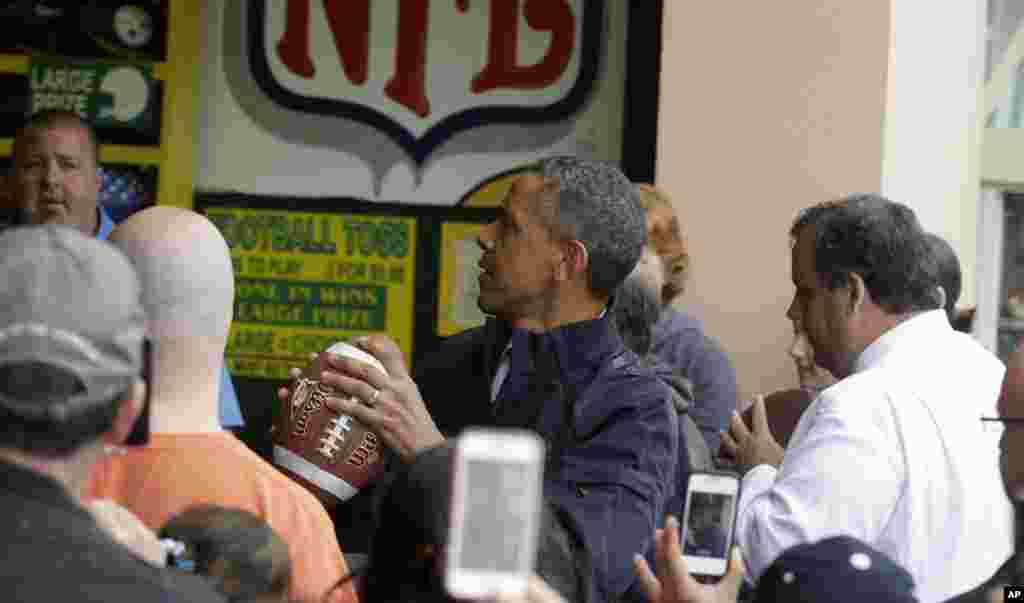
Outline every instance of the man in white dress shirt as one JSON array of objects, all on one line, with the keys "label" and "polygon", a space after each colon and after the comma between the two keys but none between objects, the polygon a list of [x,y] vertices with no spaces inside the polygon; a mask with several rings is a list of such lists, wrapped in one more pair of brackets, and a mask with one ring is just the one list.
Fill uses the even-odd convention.
[{"label": "man in white dress shirt", "polygon": [[752,431],[736,416],[723,440],[744,472],[735,538],[743,550],[750,578],[756,580],[780,553],[793,546],[841,534],[861,539],[907,568],[917,584],[916,596],[924,603],[937,602],[974,587],[987,579],[1012,552],[1011,510],[1001,485],[996,438],[983,428],[979,416],[990,413],[998,398],[1004,371],[1002,363],[965,334],[954,331],[945,316],[936,287],[937,268],[917,219],[909,208],[874,195],[859,195],[809,208],[792,225],[792,277],[797,291],[786,315],[804,327],[818,362],[840,380],[822,392],[803,415],[784,453],[767,429],[762,402],[756,403]]}]

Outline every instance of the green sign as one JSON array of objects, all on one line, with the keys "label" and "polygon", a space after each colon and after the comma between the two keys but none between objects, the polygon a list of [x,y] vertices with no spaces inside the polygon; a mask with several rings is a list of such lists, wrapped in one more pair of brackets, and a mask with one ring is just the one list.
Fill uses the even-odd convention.
[{"label": "green sign", "polygon": [[75,112],[93,123],[97,128],[125,126],[143,128],[151,119],[156,96],[152,80],[151,69],[147,66],[125,65],[102,63],[67,63],[33,59],[29,74],[33,113],[46,109],[61,109]]},{"label": "green sign", "polygon": [[206,214],[221,231],[231,251],[236,280],[234,315],[226,352],[227,363],[233,375],[287,380],[289,367],[306,365],[309,353],[322,351],[338,340],[370,333],[388,333],[408,357],[411,352],[415,285],[415,219],[400,216],[285,211],[219,207],[206,209]]},{"label": "green sign", "polygon": [[386,329],[387,287],[365,285],[347,285],[331,283],[238,278],[236,284],[236,298],[234,319],[242,322],[284,326],[306,326],[325,329],[341,329],[371,331],[382,331]]}]

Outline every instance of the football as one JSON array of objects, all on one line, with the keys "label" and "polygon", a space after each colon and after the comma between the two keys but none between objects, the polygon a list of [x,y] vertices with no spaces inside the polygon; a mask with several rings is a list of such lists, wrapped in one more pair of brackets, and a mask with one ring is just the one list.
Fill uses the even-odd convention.
[{"label": "football", "polygon": [[[274,423],[273,436],[273,459],[275,466],[317,496],[328,509],[351,498],[380,474],[384,466],[383,443],[375,433],[353,417],[335,412],[326,406],[326,398],[340,394],[316,379],[321,371],[319,356],[292,385],[290,399],[280,408]],[[325,352],[351,358],[371,365],[386,374],[384,367],[376,358],[348,343],[338,342],[329,347]]]},{"label": "football", "polygon": [[[765,396],[766,416],[770,430],[778,443],[784,447],[787,445],[803,413],[814,400],[815,396],[802,389],[798,388],[777,391]],[[749,427],[753,425],[752,406],[742,413],[743,422]]]}]

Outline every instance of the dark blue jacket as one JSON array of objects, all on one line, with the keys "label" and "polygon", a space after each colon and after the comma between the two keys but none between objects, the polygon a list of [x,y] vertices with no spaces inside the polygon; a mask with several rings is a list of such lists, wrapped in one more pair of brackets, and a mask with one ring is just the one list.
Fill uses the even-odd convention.
[{"label": "dark blue jacket", "polygon": [[617,600],[636,587],[631,560],[634,553],[645,553],[653,547],[653,532],[660,524],[666,501],[673,494],[678,454],[678,419],[668,387],[631,352],[626,349],[609,318],[602,318],[568,325],[531,338],[535,377],[532,391],[522,402],[491,404],[491,383],[512,331],[503,322],[492,320],[482,327],[465,331],[446,340],[439,351],[418,366],[416,381],[439,430],[451,436],[470,426],[528,427],[536,430],[548,442],[548,466],[545,478],[545,495],[549,503],[570,515],[580,531],[594,571],[595,601]]}]

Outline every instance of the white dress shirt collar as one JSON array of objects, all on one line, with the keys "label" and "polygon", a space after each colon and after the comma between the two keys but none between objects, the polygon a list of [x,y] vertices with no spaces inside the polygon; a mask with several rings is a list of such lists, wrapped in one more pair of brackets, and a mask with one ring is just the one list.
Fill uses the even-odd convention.
[{"label": "white dress shirt collar", "polygon": [[937,309],[919,313],[903,321],[880,336],[861,353],[856,362],[854,368],[855,373],[865,370],[875,365],[880,361],[902,342],[908,339],[916,339],[916,333],[934,333],[936,329],[951,329],[945,310]]}]

